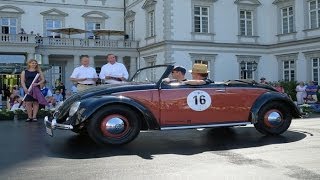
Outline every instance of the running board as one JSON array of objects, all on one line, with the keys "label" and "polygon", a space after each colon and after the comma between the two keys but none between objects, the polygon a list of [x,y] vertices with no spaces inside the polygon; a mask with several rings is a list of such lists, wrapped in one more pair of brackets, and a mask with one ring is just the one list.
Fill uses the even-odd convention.
[{"label": "running board", "polygon": [[171,130],[188,129],[205,128],[217,127],[221,127],[236,126],[245,126],[251,124],[251,122],[243,122],[239,123],[226,123],[218,124],[202,125],[186,126],[177,126],[165,127],[161,127],[160,130]]}]

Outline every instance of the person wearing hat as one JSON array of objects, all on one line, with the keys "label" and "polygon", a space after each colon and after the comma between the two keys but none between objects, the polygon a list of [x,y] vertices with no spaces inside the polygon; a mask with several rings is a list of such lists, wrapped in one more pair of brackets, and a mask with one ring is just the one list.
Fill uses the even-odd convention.
[{"label": "person wearing hat", "polygon": [[269,84],[266,82],[266,78],[265,77],[261,77],[260,79],[260,83],[263,84]]},{"label": "person wearing hat", "polygon": [[209,72],[206,64],[194,64],[192,70],[188,71],[192,73],[192,80],[188,80],[184,82],[184,84],[193,85],[201,85],[213,83],[214,82],[209,79],[208,78],[208,72]]}]

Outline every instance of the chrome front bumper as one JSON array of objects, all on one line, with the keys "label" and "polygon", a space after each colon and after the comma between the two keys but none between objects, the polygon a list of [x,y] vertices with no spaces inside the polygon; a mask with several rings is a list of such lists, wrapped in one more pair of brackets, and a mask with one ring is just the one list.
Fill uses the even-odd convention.
[{"label": "chrome front bumper", "polygon": [[56,119],[54,119],[51,121],[50,122],[48,117],[47,115],[44,119],[45,129],[46,127],[46,133],[51,136],[53,136],[53,130],[57,129],[68,130],[73,129],[73,126],[72,125],[68,125],[62,124],[57,123]]}]

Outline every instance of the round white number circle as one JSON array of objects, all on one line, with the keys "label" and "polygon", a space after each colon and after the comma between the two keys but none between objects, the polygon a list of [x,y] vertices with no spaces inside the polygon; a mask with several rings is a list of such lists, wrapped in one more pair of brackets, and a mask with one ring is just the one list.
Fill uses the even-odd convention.
[{"label": "round white number circle", "polygon": [[209,94],[207,92],[199,90],[195,90],[197,91],[193,91],[188,95],[187,99],[187,103],[190,108],[195,111],[203,111],[210,107],[211,103],[211,98]]}]

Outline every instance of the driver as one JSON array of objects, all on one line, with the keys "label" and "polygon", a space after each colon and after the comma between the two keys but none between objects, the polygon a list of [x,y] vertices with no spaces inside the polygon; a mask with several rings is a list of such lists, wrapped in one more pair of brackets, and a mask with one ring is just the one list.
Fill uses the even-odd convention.
[{"label": "driver", "polygon": [[173,79],[175,79],[180,82],[188,80],[185,78],[186,69],[184,67],[180,66],[175,66],[172,71],[172,75]]},{"label": "driver", "polygon": [[168,78],[164,78],[163,81],[167,83],[174,82],[180,82],[187,81],[187,79],[185,77],[186,69],[184,67],[180,66],[175,66],[172,71],[171,73],[172,75],[172,79]]},{"label": "driver", "polygon": [[201,85],[213,83],[213,81],[209,79],[208,78],[208,72],[209,72],[206,64],[196,64],[198,63],[194,64],[192,70],[188,71],[192,73],[192,80],[190,80],[184,81],[184,84],[193,85]]}]

